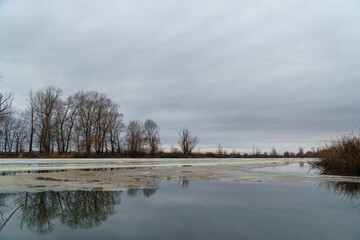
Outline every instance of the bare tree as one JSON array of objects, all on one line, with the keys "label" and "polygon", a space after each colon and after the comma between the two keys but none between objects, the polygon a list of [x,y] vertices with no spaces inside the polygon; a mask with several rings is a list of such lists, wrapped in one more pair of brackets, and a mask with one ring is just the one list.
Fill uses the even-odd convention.
[{"label": "bare tree", "polygon": [[220,143],[219,142],[216,152],[217,155],[222,156],[224,152],[224,150]]},{"label": "bare tree", "polygon": [[95,139],[96,153],[99,154],[105,151],[107,152],[108,150],[108,140],[107,136],[108,136],[110,131],[109,130],[115,115],[118,111],[118,105],[114,103],[104,94],[99,94],[99,96],[96,102],[95,126]]},{"label": "bare tree", "polygon": [[10,152],[12,151],[13,139],[13,134],[15,127],[14,128],[15,123],[15,119],[11,116],[4,116],[2,119],[0,127],[1,136],[2,140],[2,151],[5,152]]},{"label": "bare tree", "polygon": [[196,146],[198,143],[198,137],[196,136],[191,136],[191,134],[188,128],[183,128],[179,133],[178,131],[179,139],[179,146],[183,153],[183,154],[187,155],[191,155],[193,150]]},{"label": "bare tree", "polygon": [[271,156],[273,157],[277,157],[278,155],[278,154],[274,146],[273,145],[271,152]]},{"label": "bare tree", "polygon": [[3,118],[3,120],[0,124],[0,151],[6,152],[10,152],[9,153],[13,151],[18,152],[22,152],[23,150],[24,143],[26,136],[24,125],[22,119],[15,117],[10,115]]},{"label": "bare tree", "polygon": [[76,107],[72,103],[71,97],[69,97],[66,101],[60,100],[55,110],[56,111],[55,124],[55,131],[57,147],[59,153],[67,153],[69,148],[71,137],[73,132],[73,128],[75,121]]},{"label": "bare tree", "polygon": [[93,145],[95,132],[95,124],[96,118],[95,120],[96,108],[96,100],[100,94],[94,91],[90,92],[85,92],[81,91],[76,93],[73,97],[74,97],[74,101],[78,108],[77,115],[77,124],[76,128],[77,136],[77,141],[78,151],[80,151],[82,146],[84,146],[87,154],[90,154]]},{"label": "bare tree", "polygon": [[66,105],[68,110],[63,129],[64,140],[63,147],[63,152],[67,153],[70,149],[71,145],[74,141],[73,136],[75,131],[76,123],[76,117],[78,106],[74,103],[73,98],[71,95],[70,97],[68,97],[66,101]]},{"label": "bare tree", "polygon": [[10,114],[13,112],[12,103],[14,98],[14,94],[13,93],[1,92],[0,93],[0,120],[1,122],[1,118]]},{"label": "bare tree", "polygon": [[109,136],[108,136],[110,144],[110,147],[112,154],[115,154],[115,152],[120,153],[122,152],[122,148],[121,137],[123,130],[124,132],[123,114],[116,112],[111,115],[111,121],[109,129]]},{"label": "bare tree", "polygon": [[125,138],[127,149],[130,153],[138,153],[143,151],[143,149],[145,141],[145,134],[143,125],[141,122],[136,120],[131,120],[133,121],[130,121],[126,129]]},{"label": "bare tree", "polygon": [[112,102],[113,101],[104,94],[93,91],[89,92],[84,92],[80,91],[73,96],[74,106],[78,107],[77,108],[75,132],[78,150],[80,150],[81,146],[85,146],[86,152],[89,155],[94,149],[97,154],[107,152],[111,148],[115,149],[114,139],[120,136],[120,132],[118,132],[118,136],[111,128],[116,127],[116,131],[121,131],[122,126],[122,119],[123,115],[118,111],[118,105]]},{"label": "bare tree", "polygon": [[299,145],[299,149],[297,155],[299,157],[304,157],[304,148],[300,146]]},{"label": "bare tree", "polygon": [[14,146],[14,150],[16,153],[23,152],[24,150],[24,144],[27,137],[26,129],[25,127],[25,123],[23,119],[18,118],[16,119],[15,120],[14,130],[13,132]]},{"label": "bare tree", "polygon": [[50,151],[53,151],[53,146],[56,144],[53,138],[55,130],[56,124],[56,111],[57,107],[61,104],[60,98],[62,95],[62,90],[58,88],[52,87],[47,88],[39,91],[35,94],[36,108],[35,114],[37,118],[38,136],[39,144],[39,148],[40,152],[50,153]]},{"label": "bare tree", "polygon": [[144,122],[145,139],[147,143],[149,146],[151,155],[155,155],[158,151],[160,147],[160,129],[154,120],[148,119]]},{"label": "bare tree", "polygon": [[28,149],[29,154],[33,153],[33,144],[34,134],[35,128],[34,130],[35,119],[36,103],[33,94],[32,90],[30,90],[29,95],[28,97],[25,111],[23,111],[22,115],[25,122],[26,127],[27,126],[29,146]]}]

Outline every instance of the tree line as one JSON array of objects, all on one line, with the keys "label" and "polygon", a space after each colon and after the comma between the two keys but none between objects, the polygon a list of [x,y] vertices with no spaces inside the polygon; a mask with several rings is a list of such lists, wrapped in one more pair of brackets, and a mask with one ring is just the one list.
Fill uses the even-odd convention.
[{"label": "tree line", "polygon": [[194,151],[199,141],[197,136],[193,136],[188,128],[183,128],[178,131],[178,145],[170,147],[170,152],[164,152],[161,144],[160,133],[160,128],[154,120],[148,118],[144,121],[132,120],[125,124],[123,120],[124,116],[119,110],[119,105],[115,103],[105,94],[95,91],[79,91],[72,95],[65,98],[63,92],[60,88],[50,86],[35,92],[30,91],[26,100],[25,110],[15,111],[13,107],[14,94],[0,91],[0,153],[9,155],[17,153],[25,153],[29,156],[45,156],[64,155],[77,157],[96,156],[141,157],[149,156],[154,157],[182,157],[186,156],[199,157],[231,157],[235,158],[246,157],[317,157],[317,150],[305,152],[301,146],[297,154],[286,151],[284,154],[279,154],[274,148],[269,152],[261,152],[260,148],[253,149],[253,153],[240,153],[235,151],[228,153],[219,145],[215,153],[211,152],[202,153]]},{"label": "tree line", "polygon": [[[124,154],[132,156],[144,154],[154,156],[162,152],[160,137],[160,128],[154,120],[147,118],[144,122],[137,120],[131,120],[128,124],[124,124],[123,119],[124,115],[119,110],[119,105],[115,103],[105,94],[94,91],[80,91],[64,99],[62,89],[54,87],[48,87],[34,93],[30,90],[26,103],[25,109],[19,112],[14,110],[13,106],[14,94],[0,92],[0,152],[7,153],[19,153],[26,152],[30,154],[39,153],[40,155],[77,153],[85,155]],[[179,146],[183,154],[191,155],[198,142],[198,138],[191,135],[189,129],[185,128],[179,131]]]}]

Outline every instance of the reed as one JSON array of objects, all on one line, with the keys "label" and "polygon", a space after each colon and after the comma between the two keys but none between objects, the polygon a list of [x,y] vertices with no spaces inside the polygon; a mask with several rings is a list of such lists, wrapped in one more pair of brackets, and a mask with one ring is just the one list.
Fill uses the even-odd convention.
[{"label": "reed", "polygon": [[351,134],[345,135],[339,137],[334,140],[329,144],[319,150],[318,155],[319,161],[313,163],[313,166],[319,169],[322,174],[343,175],[360,176],[360,135]]}]

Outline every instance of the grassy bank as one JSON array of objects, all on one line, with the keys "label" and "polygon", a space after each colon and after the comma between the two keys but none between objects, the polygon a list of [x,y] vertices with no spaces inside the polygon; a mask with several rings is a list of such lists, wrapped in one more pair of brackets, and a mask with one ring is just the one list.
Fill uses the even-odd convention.
[{"label": "grassy bank", "polygon": [[323,174],[342,175],[360,176],[360,135],[346,135],[339,137],[321,149],[318,154],[319,161],[314,163],[313,162],[313,166],[319,169]]}]

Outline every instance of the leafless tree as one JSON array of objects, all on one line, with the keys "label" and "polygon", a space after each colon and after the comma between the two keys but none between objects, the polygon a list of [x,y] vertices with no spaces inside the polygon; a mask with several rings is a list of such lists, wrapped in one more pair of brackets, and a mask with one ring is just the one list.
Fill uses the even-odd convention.
[{"label": "leafless tree", "polygon": [[81,149],[83,145],[87,154],[90,154],[93,145],[95,132],[95,124],[96,118],[95,120],[96,108],[96,100],[98,97],[99,93],[93,91],[91,92],[87,92],[79,91],[74,96],[74,101],[78,108],[77,117],[77,124],[76,128],[77,132],[77,142],[78,150],[82,150]]},{"label": "leafless tree", "polygon": [[115,115],[118,111],[118,105],[112,102],[107,96],[103,94],[99,94],[99,96],[96,102],[95,128],[95,136],[94,141],[95,139],[96,153],[99,154],[108,150],[108,136],[110,128],[111,125]]},{"label": "leafless tree", "polygon": [[271,152],[271,156],[273,157],[277,157],[278,155],[278,154],[274,146],[273,145]]},{"label": "leafless tree", "polygon": [[149,119],[146,119],[144,123],[145,138],[146,142],[149,146],[151,155],[155,155],[158,151],[160,147],[161,142],[160,141],[160,129],[157,124],[153,120]]},{"label": "leafless tree", "polygon": [[220,143],[219,143],[217,148],[216,153],[218,156],[222,156],[224,152],[224,150]]},{"label": "leafless tree", "polygon": [[14,149],[13,149],[16,153],[23,152],[24,150],[24,144],[27,137],[26,129],[25,127],[25,123],[23,119],[18,118],[16,119],[15,119],[13,135],[14,143]]},{"label": "leafless tree", "polygon": [[299,157],[304,157],[304,148],[300,146],[299,145],[299,149],[297,155]]},{"label": "leafless tree", "polygon": [[24,121],[20,118],[17,116],[10,115],[3,117],[3,121],[0,122],[0,151],[7,152],[23,152],[23,149],[26,137],[27,137],[24,125]]},{"label": "leafless tree", "polygon": [[139,121],[135,120],[131,120],[133,121],[130,121],[126,129],[125,138],[126,145],[128,152],[133,153],[138,153],[143,152],[143,148],[145,143],[145,134],[143,124]]},{"label": "leafless tree", "polygon": [[80,91],[73,96],[73,100],[74,104],[77,108],[75,132],[78,151],[82,148],[80,147],[85,145],[86,153],[89,154],[94,150],[98,154],[106,152],[110,149],[115,150],[115,142],[117,142],[117,146],[120,146],[119,141],[120,133],[123,126],[122,121],[123,116],[118,110],[118,105],[112,102],[113,101],[104,94],[93,91],[89,92],[84,92]]},{"label": "leafless tree", "polygon": [[110,147],[112,154],[119,153],[123,152],[122,151],[122,143],[121,136],[124,130],[123,115],[123,114],[116,112],[112,114],[111,115],[111,120],[109,130],[109,136],[108,136],[110,144]]},{"label": "leafless tree", "polygon": [[27,101],[26,107],[22,114],[28,133],[28,138],[29,144],[28,151],[30,154],[33,153],[33,146],[34,134],[35,128],[34,130],[35,119],[36,103],[32,90],[29,93]]},{"label": "leafless tree", "polygon": [[74,104],[73,97],[71,96],[67,98],[66,103],[66,118],[62,121],[64,121],[62,128],[62,143],[62,151],[66,154],[69,150],[73,141],[74,141],[73,137],[75,130],[74,132],[76,121],[76,117],[78,105]]},{"label": "leafless tree", "polygon": [[2,147],[2,151],[5,152],[10,152],[12,151],[13,139],[13,134],[15,127],[15,119],[11,116],[4,116],[2,119],[1,123],[0,128]]},{"label": "leafless tree", "polygon": [[196,146],[198,143],[198,137],[196,136],[191,136],[191,134],[188,128],[183,128],[178,132],[179,138],[179,146],[183,153],[183,154],[187,155],[191,155],[193,150]]},{"label": "leafless tree", "polygon": [[12,113],[13,111],[12,105],[14,97],[14,93],[0,92],[0,122],[2,118]]},{"label": "leafless tree", "polygon": [[57,148],[59,153],[67,153],[69,149],[72,138],[72,137],[74,130],[75,121],[77,111],[77,107],[74,103],[73,105],[72,97],[68,97],[66,101],[60,100],[59,104],[57,105],[56,112],[56,123],[55,132],[56,136]]},{"label": "leafless tree", "polygon": [[62,90],[58,88],[52,87],[47,87],[47,88],[39,91],[35,94],[36,108],[35,114],[37,121],[39,148],[40,152],[49,153],[53,150],[53,146],[56,144],[53,138],[55,130],[56,122],[56,110],[61,103],[60,98],[62,95]]}]

